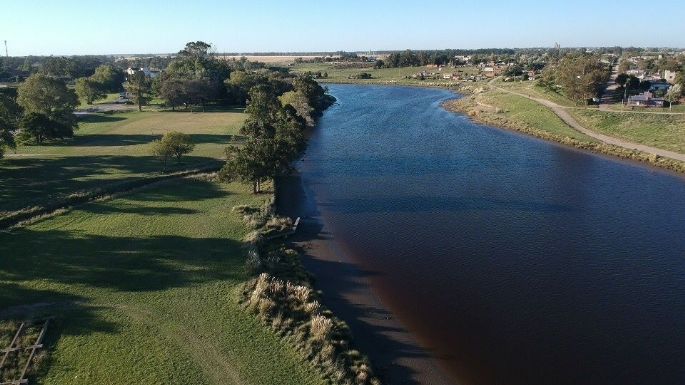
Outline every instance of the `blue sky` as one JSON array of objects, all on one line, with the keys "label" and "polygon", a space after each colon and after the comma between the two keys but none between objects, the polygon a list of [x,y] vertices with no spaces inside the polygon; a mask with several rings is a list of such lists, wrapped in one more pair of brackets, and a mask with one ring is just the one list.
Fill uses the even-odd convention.
[{"label": "blue sky", "polygon": [[563,0],[559,1],[449,0],[422,1],[386,0],[311,1],[295,0],[222,0],[119,0],[111,1],[89,0],[1,0],[0,5],[0,40],[8,40],[11,55],[52,54],[168,53],[178,51],[189,40],[203,40],[214,44],[219,52],[352,51],[414,49],[517,47],[550,47],[557,41],[563,46],[654,46],[685,47],[685,1],[663,0],[656,2],[627,0],[615,1]]}]

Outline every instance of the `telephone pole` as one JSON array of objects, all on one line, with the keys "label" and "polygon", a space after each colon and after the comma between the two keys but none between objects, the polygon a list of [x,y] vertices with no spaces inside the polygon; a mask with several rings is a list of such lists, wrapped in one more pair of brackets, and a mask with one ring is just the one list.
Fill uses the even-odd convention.
[{"label": "telephone pole", "polygon": [[4,40],[5,49],[6,57],[9,57],[8,52],[7,44],[7,40]]}]

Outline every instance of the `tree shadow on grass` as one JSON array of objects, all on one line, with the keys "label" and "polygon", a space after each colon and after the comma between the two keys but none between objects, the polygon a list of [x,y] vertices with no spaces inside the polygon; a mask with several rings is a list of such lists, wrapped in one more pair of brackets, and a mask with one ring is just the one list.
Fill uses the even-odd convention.
[{"label": "tree shadow on grass", "polygon": [[[74,157],[37,158],[14,158],[3,160],[3,167],[0,171],[0,212],[4,210],[9,211],[53,202],[75,192],[107,187],[113,184],[129,182],[145,176],[158,175],[162,169],[162,163],[154,156],[76,156]],[[213,164],[220,165],[221,161],[214,158],[197,156],[185,157],[183,164],[170,163],[167,172],[173,172]]]},{"label": "tree shadow on grass", "polygon": [[[91,135],[77,135],[72,139],[63,141],[59,144],[66,146],[82,147],[95,146],[104,147],[140,145],[149,143],[162,137],[162,135],[132,134],[128,135],[120,134],[95,134]],[[234,136],[226,134],[190,134],[193,144],[229,144]]]},{"label": "tree shadow on grass", "polygon": [[[104,288],[117,291],[139,291],[162,290],[173,287],[181,287],[214,280],[236,279],[242,275],[242,243],[228,238],[200,238],[158,234],[183,232],[183,216],[198,212],[186,207],[171,207],[152,203],[163,201],[184,201],[191,202],[222,197],[228,194],[213,183],[200,180],[189,181],[179,180],[151,190],[139,192],[124,199],[107,203],[94,203],[81,206],[78,211],[100,214],[106,226],[107,214],[120,213],[147,215],[178,216],[158,224],[161,228],[148,234],[142,231],[136,236],[99,235],[96,229],[63,230],[55,229],[46,231],[30,227],[0,234],[0,281],[19,283],[25,281],[44,280],[72,285],[84,285],[84,290],[91,288]],[[144,220],[131,217],[131,226],[144,225]],[[129,228],[121,229],[121,234],[130,234]],[[11,298],[11,293],[3,293]],[[21,297],[14,298],[21,301]]]},{"label": "tree shadow on grass", "polygon": [[125,120],[128,118],[114,115],[101,114],[93,113],[89,113],[87,114],[82,114],[78,115],[78,121],[85,123],[111,123]]}]

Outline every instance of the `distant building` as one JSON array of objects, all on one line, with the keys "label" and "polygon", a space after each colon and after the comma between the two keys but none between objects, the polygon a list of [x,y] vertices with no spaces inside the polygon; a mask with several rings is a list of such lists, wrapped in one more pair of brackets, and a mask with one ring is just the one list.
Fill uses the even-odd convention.
[{"label": "distant building", "polygon": [[627,104],[630,106],[649,107],[664,107],[664,98],[655,98],[651,92],[648,91],[641,94],[629,97]]},{"label": "distant building", "polygon": [[677,72],[675,71],[665,70],[664,72],[663,79],[667,80],[665,81],[671,84],[675,84],[675,80],[677,75]]},{"label": "distant building", "polygon": [[145,75],[147,77],[153,79],[158,77],[161,73],[161,71],[157,70],[155,70],[144,67],[138,69],[134,69],[129,67],[126,71],[126,74],[129,76],[139,71],[142,71]]}]

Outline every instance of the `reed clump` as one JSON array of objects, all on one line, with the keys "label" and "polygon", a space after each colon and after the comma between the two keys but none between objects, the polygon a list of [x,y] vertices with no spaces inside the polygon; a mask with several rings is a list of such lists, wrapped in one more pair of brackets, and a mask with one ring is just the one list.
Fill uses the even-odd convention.
[{"label": "reed clump", "polygon": [[246,310],[253,314],[265,325],[294,346],[306,361],[319,371],[330,384],[361,385],[380,385],[380,381],[374,374],[368,359],[352,347],[352,337],[348,326],[322,305],[319,293],[312,288],[312,276],[302,267],[299,251],[285,247],[284,243],[274,238],[269,239],[265,234],[287,231],[292,228],[292,219],[275,216],[271,202],[267,202],[263,207],[238,206],[233,208],[249,224],[260,224],[246,239],[247,258],[246,267],[255,277],[245,285],[242,297],[242,303]]}]

